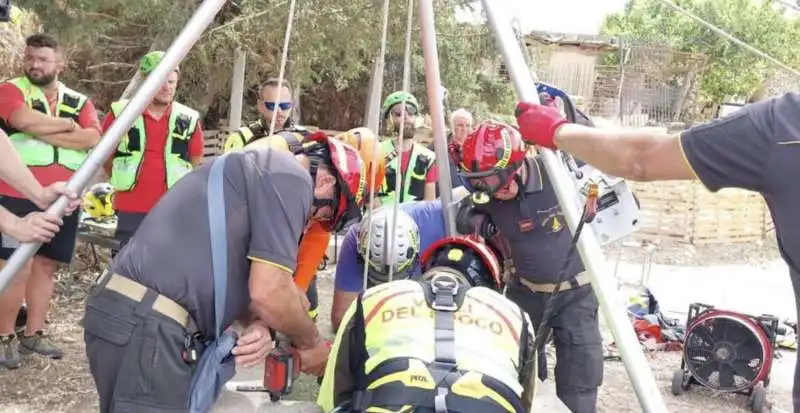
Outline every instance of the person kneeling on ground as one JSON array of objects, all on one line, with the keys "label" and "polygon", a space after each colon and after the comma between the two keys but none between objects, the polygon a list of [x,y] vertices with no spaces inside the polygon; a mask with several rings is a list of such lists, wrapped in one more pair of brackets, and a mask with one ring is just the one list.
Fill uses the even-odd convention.
[{"label": "person kneeling on ground", "polygon": [[[83,325],[90,370],[98,390],[101,412],[124,411],[147,412],[182,411],[187,410],[190,384],[207,333],[215,331],[214,286],[207,192],[209,176],[214,160],[189,173],[158,202],[94,288],[88,300]],[[319,221],[331,229],[360,216],[363,199],[364,166],[356,150],[321,133],[313,138],[316,142],[297,155],[281,150],[260,148],[227,154],[223,173],[227,227],[228,270],[226,310],[222,316],[222,325],[226,328],[236,321],[243,322],[245,328],[232,351],[238,365],[249,367],[262,363],[271,346],[269,327],[285,334],[299,351],[304,372],[319,375],[324,368],[330,349],[309,316],[292,279],[300,236],[309,221]]]},{"label": "person kneeling on ground", "polygon": [[370,288],[349,308],[333,345],[317,403],[326,412],[401,411],[429,412],[439,411],[460,412],[529,412],[534,395],[536,363],[533,329],[527,315],[515,304],[501,295],[500,267],[497,259],[488,247],[472,237],[453,237],[436,242],[423,254],[422,266],[425,270],[420,281],[404,280],[393,281]]}]

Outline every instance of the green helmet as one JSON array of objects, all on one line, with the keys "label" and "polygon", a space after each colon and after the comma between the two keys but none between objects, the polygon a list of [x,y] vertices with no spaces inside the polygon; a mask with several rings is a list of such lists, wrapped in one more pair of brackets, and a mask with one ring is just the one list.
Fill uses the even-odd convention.
[{"label": "green helmet", "polygon": [[[164,51],[153,51],[148,53],[141,58],[139,68],[143,75],[147,75],[151,73],[157,66],[160,62],[164,55]],[[175,72],[180,70],[176,67]]]},{"label": "green helmet", "polygon": [[411,107],[416,111],[419,112],[419,104],[416,98],[412,94],[402,91],[396,91],[387,96],[381,107],[382,118],[386,118],[390,109],[395,105],[401,103],[405,100],[406,104]]}]

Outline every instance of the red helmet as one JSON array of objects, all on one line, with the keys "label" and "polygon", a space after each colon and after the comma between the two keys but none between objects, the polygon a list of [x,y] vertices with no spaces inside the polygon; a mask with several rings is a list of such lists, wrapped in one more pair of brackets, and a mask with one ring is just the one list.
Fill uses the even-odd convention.
[{"label": "red helmet", "polygon": [[450,147],[452,161],[459,167],[459,174],[466,188],[471,192],[482,192],[490,195],[500,189],[508,185],[515,176],[525,157],[524,143],[518,131],[510,125],[488,121],[484,121],[468,135],[460,146]]},{"label": "red helmet", "polygon": [[[461,275],[472,286],[482,286],[497,290],[501,288],[501,282],[500,278],[501,268],[497,257],[489,247],[472,236],[458,236],[441,239],[429,246],[423,253],[421,257],[421,268],[425,274],[436,267],[444,267],[452,269]],[[423,279],[430,278],[423,275]]]},{"label": "red helmet", "polygon": [[317,166],[320,161],[330,166],[337,183],[337,191],[331,203],[327,200],[314,200],[315,206],[321,207],[330,205],[333,210],[332,218],[320,223],[328,231],[337,232],[350,223],[361,219],[361,209],[365,201],[366,183],[366,171],[365,166],[357,150],[337,139],[329,137],[323,132],[317,132],[307,137],[307,142],[304,146],[304,151],[312,161],[311,173],[315,180]]}]

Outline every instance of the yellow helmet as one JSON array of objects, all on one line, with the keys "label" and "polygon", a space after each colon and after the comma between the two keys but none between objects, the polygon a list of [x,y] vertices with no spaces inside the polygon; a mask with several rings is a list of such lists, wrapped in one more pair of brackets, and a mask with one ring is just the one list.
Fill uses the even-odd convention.
[{"label": "yellow helmet", "polygon": [[92,186],[88,192],[84,196],[82,206],[83,210],[92,218],[100,220],[109,218],[113,216],[115,212],[113,208],[112,199],[114,191],[113,187],[107,183],[99,183]]},{"label": "yellow helmet", "polygon": [[376,135],[369,129],[365,127],[358,127],[337,135],[336,138],[348,144],[358,150],[361,157],[367,169],[367,173],[366,178],[368,185],[372,178],[374,168],[375,177],[374,186],[369,190],[374,191],[378,191],[383,184],[386,172],[385,155],[380,147],[380,143]]}]

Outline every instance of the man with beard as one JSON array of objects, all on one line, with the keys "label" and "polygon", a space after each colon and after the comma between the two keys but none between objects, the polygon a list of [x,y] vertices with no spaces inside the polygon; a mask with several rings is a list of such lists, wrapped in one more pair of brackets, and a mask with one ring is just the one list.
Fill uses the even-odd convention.
[{"label": "man with beard", "polygon": [[[413,95],[403,91],[396,91],[389,95],[384,101],[381,108],[381,115],[383,130],[383,134],[387,139],[382,142],[382,149],[385,156],[386,166],[386,178],[379,194],[379,199],[383,205],[391,205],[395,198],[396,179],[401,179],[401,192],[399,196],[399,203],[412,201],[431,200],[436,199],[436,185],[438,178],[438,170],[435,160],[435,153],[424,146],[413,141],[415,130],[414,120],[419,113],[419,103]],[[396,139],[400,132],[401,124],[403,128],[402,148],[396,148]],[[400,159],[400,167],[398,167],[398,154]],[[405,101],[405,110],[402,109]]]},{"label": "man with beard", "polygon": [[[133,123],[127,135],[123,136],[116,152],[106,163],[105,169],[116,192],[114,203],[118,219],[116,238],[121,244],[120,248],[125,245],[137,229],[146,215],[166,192],[181,178],[202,162],[203,156],[203,135],[198,112],[182,104],[173,101],[180,72],[177,67],[168,77],[143,113]],[[140,70],[145,77],[154,70],[163,56],[163,52],[155,51],[147,54],[140,60]],[[112,103],[110,112],[104,119],[104,130],[108,129],[127,104],[127,99]]]},{"label": "man with beard", "polygon": [[[91,101],[84,95],[68,88],[57,79],[65,64],[57,42],[51,35],[37,34],[27,38],[24,59],[25,75],[0,84],[0,127],[10,138],[17,152],[41,185],[46,186],[69,179],[85,160],[87,153],[101,138],[96,111]],[[36,256],[23,267],[0,297],[0,364],[12,370],[19,367],[21,353],[36,353],[53,358],[61,358],[63,354],[43,333],[46,315],[54,286],[53,276],[59,263],[70,263],[73,253],[79,217],[75,214],[64,218],[61,230],[38,250]],[[0,181],[0,205],[18,217],[40,211],[46,204],[29,200],[5,181]],[[14,333],[16,317],[24,298],[27,304],[28,315],[25,330],[16,342]],[[20,241],[4,232],[0,249],[0,259],[7,260],[18,246]]]}]

